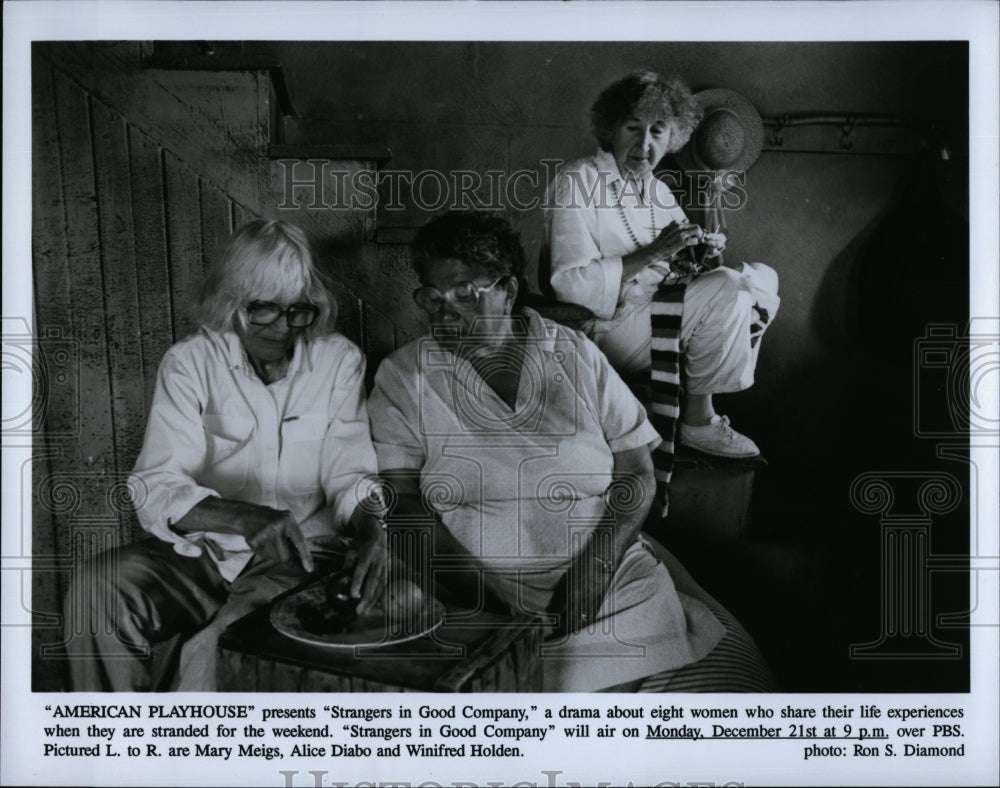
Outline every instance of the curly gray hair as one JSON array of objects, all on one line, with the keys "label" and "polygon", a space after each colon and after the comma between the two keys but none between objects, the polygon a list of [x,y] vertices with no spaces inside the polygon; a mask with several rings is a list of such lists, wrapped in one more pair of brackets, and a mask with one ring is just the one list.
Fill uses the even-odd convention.
[{"label": "curly gray hair", "polygon": [[617,81],[601,92],[591,109],[592,130],[602,149],[610,152],[614,133],[630,116],[655,116],[671,124],[673,131],[667,152],[672,153],[682,148],[687,142],[701,119],[702,111],[687,85],[679,76],[673,75],[664,78],[652,71],[636,71]]}]

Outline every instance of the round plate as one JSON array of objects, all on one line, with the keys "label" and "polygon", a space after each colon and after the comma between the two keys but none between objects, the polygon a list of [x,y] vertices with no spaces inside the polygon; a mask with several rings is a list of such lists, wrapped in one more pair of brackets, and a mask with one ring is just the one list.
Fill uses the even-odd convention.
[{"label": "round plate", "polygon": [[[324,608],[328,606],[325,593],[325,582],[320,582],[299,591],[283,599],[274,605],[270,613],[270,621],[276,630],[286,636],[305,643],[333,648],[352,649],[359,646],[379,647],[405,642],[422,636],[436,629],[444,620],[445,606],[436,599],[431,599],[429,605],[422,606],[411,616],[398,622],[387,618],[384,608],[380,605],[352,622],[347,630],[333,633],[317,633],[304,628],[298,614],[299,607],[304,604]],[[412,599],[414,591],[419,599],[419,590],[414,584],[406,583],[402,591]]]}]

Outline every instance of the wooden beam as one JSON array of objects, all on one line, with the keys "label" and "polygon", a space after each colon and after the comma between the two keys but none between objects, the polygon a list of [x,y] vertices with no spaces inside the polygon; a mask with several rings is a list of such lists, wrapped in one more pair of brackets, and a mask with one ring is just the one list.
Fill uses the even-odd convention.
[{"label": "wooden beam", "polygon": [[379,143],[341,143],[319,144],[282,143],[268,145],[267,154],[270,159],[293,159],[300,160],[315,159],[361,161],[371,162],[380,167],[392,159],[392,152],[386,145]]},{"label": "wooden beam", "polygon": [[129,127],[129,167],[132,221],[141,341],[142,373],[144,388],[144,411],[148,412],[151,403],[157,369],[162,358],[172,341],[172,307],[167,236],[163,150],[144,134],[133,127]]}]

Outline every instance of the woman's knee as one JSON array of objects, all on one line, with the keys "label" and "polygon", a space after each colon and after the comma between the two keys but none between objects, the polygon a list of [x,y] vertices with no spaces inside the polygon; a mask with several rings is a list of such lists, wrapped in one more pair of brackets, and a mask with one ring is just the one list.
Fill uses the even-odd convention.
[{"label": "woman's knee", "polygon": [[772,295],[776,295],[778,291],[779,280],[777,272],[771,267],[763,263],[755,262],[753,263],[745,263],[744,266],[747,271],[748,275],[752,277],[754,287],[767,293]]},{"label": "woman's knee", "polygon": [[78,611],[91,617],[113,615],[121,621],[123,616],[134,617],[137,613],[141,619],[160,620],[176,590],[171,588],[171,575],[164,572],[163,549],[159,541],[141,540],[134,543],[110,549],[96,554],[84,562],[74,571],[66,600],[66,609]]},{"label": "woman's knee", "polygon": [[132,544],[107,550],[96,554],[84,562],[74,571],[70,589],[79,592],[99,588],[122,592],[140,590],[146,586],[155,573],[156,561],[146,550],[136,548]]},{"label": "woman's knee", "polygon": [[90,651],[93,638],[104,639],[121,629],[120,622],[127,620],[125,600],[130,594],[122,591],[122,573],[119,568],[121,563],[115,549],[96,554],[79,565],[72,574],[64,600],[64,614],[63,629],[67,636],[67,651],[83,647]]},{"label": "woman's knee", "polygon": [[699,277],[689,284],[685,292],[685,312],[689,307],[714,312],[720,310],[727,311],[739,306],[741,302],[746,302],[746,308],[750,307],[751,297],[745,284],[741,273],[729,268],[720,267]]},{"label": "woman's knee", "polygon": [[135,543],[98,554],[80,566],[73,576],[66,600],[66,609],[78,626],[106,628],[111,621],[113,628],[133,639],[139,637],[152,641],[164,640],[176,634],[193,632],[211,618],[225,600],[225,589],[219,579],[209,573],[198,559],[178,557],[169,544],[155,540],[141,540]]},{"label": "woman's knee", "polygon": [[728,320],[745,313],[749,314],[754,301],[753,296],[742,277],[732,271],[732,274],[720,279],[720,283],[712,301],[712,312],[719,317],[724,316]]}]

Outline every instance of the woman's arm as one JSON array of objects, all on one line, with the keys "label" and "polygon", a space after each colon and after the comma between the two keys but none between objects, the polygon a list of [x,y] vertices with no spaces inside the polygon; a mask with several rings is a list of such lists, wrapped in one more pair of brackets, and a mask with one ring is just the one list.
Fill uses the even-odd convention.
[{"label": "woman's arm", "polygon": [[647,245],[639,248],[635,251],[622,257],[622,281],[626,282],[634,278],[645,268],[659,264],[663,268],[659,272],[664,274],[674,272],[683,274],[688,273],[688,262],[681,253],[686,249],[701,243],[704,236],[703,230],[697,224],[673,222],[658,234],[657,238]]},{"label": "woman's arm", "polygon": [[622,289],[646,268],[659,264],[667,270],[656,269],[660,277],[670,272],[670,266],[683,250],[699,243],[703,233],[700,227],[682,220],[684,215],[678,210],[678,220],[671,223],[650,243],[626,254],[615,254],[603,247],[599,224],[601,211],[617,216],[610,192],[602,194],[601,190],[605,183],[595,171],[584,170],[560,173],[553,185],[545,212],[545,241],[551,265],[551,285],[559,300],[585,305],[601,319],[610,319],[616,310]]},{"label": "woman's arm", "polygon": [[616,568],[626,550],[636,539],[648,515],[655,497],[655,483],[651,453],[646,445],[613,453],[613,474],[612,481],[605,494],[607,516],[611,523],[610,544],[594,544],[594,556]]},{"label": "woman's arm", "polygon": [[[439,515],[426,504],[420,489],[420,471],[405,469],[384,470],[381,474],[387,485],[391,507],[388,519],[390,531],[400,535],[393,539],[393,559],[405,564],[407,571],[416,578],[422,578],[425,587],[441,592],[434,576],[434,560],[443,556],[449,557],[446,592],[453,597],[461,598],[466,591],[466,599],[475,599],[480,593],[479,584],[478,563],[444,525]],[[411,550],[430,535],[429,550]],[[469,561],[456,563],[454,559],[459,556],[467,557]],[[408,529],[415,533],[416,540],[406,533]]]},{"label": "woman's arm", "polygon": [[364,389],[365,358],[356,345],[344,342],[337,350],[337,356],[330,362],[338,365],[327,408],[328,421],[320,455],[320,476],[326,499],[335,526],[344,524],[351,540],[346,566],[352,569],[351,596],[360,600],[356,612],[363,614],[381,599],[386,581],[388,552],[386,535],[382,525],[385,513],[376,457],[371,438]]},{"label": "woman's arm", "polygon": [[605,494],[606,506],[604,522],[595,528],[587,541],[573,558],[561,587],[554,598],[550,611],[561,615],[559,631],[569,634],[585,627],[594,621],[610,586],[612,578],[625,552],[636,539],[648,514],[655,496],[655,484],[652,461],[648,447],[640,447],[613,453],[613,478]]},{"label": "woman's arm", "polygon": [[209,497],[202,500],[170,527],[177,533],[210,532],[242,535],[254,553],[285,564],[300,563],[306,572],[313,572],[313,563],[306,540],[290,511],[274,509],[270,507],[236,500]]}]

